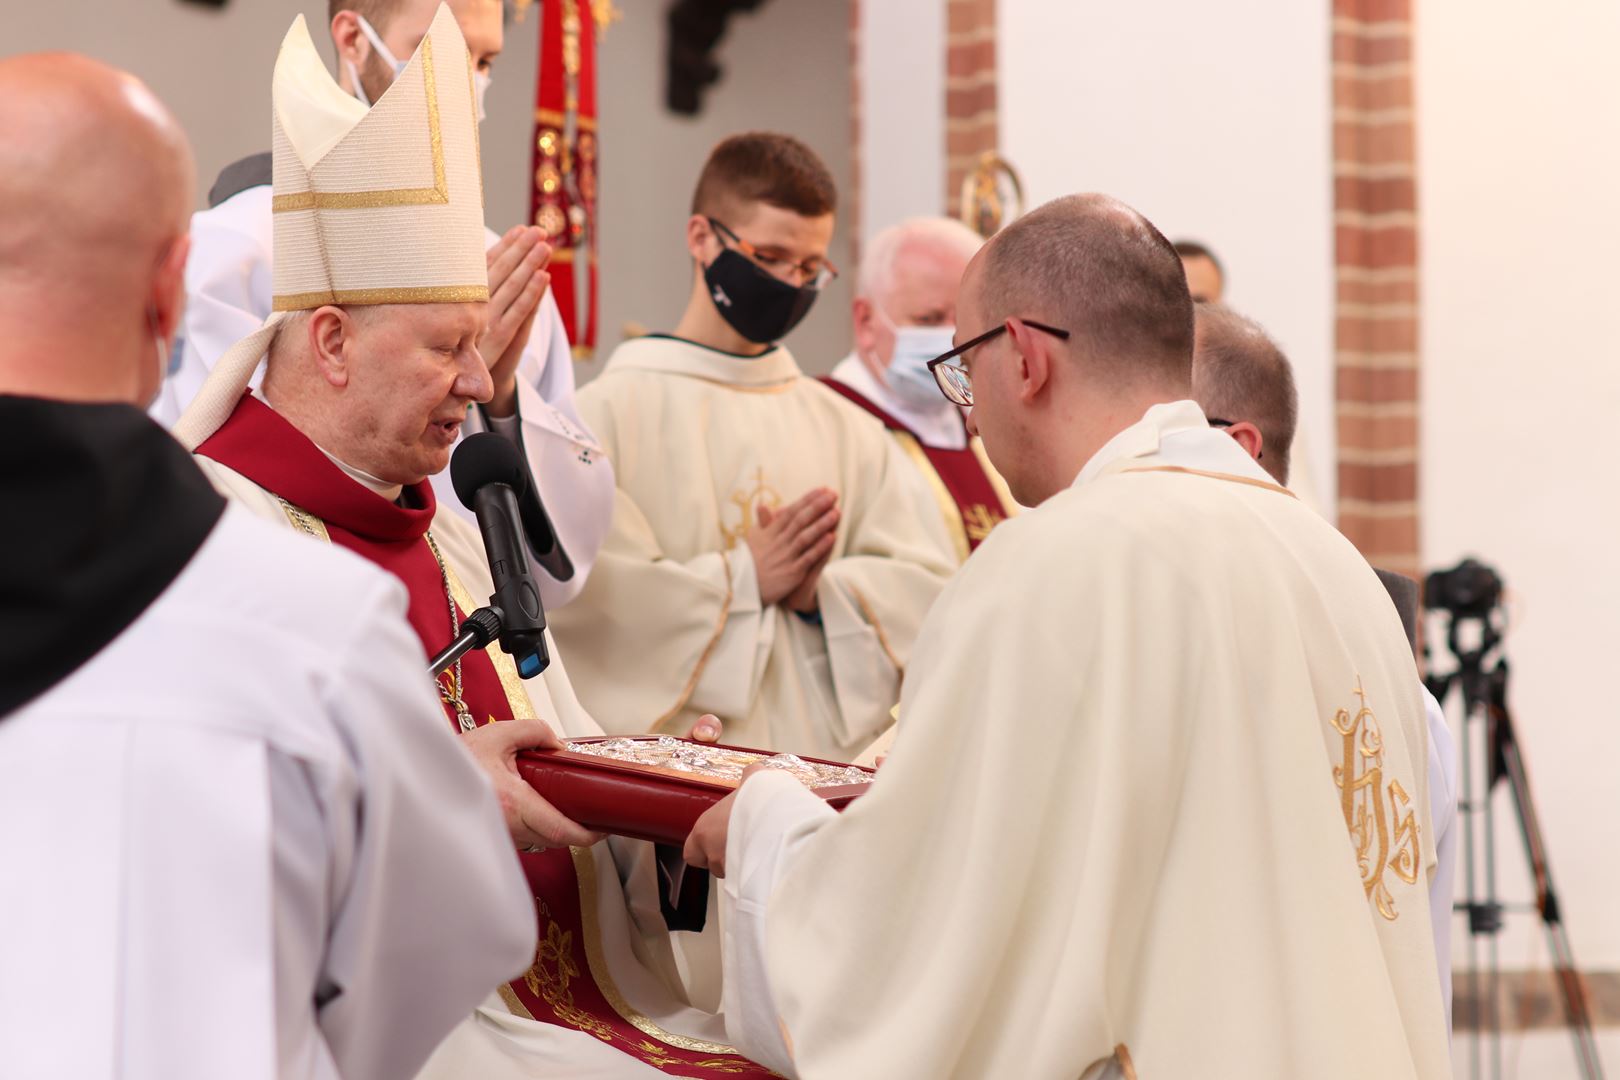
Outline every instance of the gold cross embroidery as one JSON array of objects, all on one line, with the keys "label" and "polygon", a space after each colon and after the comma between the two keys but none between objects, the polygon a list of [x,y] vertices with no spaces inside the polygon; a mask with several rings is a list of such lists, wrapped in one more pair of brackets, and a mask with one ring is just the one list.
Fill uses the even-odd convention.
[{"label": "gold cross embroidery", "polygon": [[738,513],[737,525],[729,526],[722,522],[721,530],[726,550],[732,550],[739,541],[746,541],[757,522],[758,508],[762,506],[775,510],[781,506],[782,500],[776,490],[765,482],[763,467],[756,469],[755,486],[751,489],[734,491],[728,498],[728,508],[735,508]]},{"label": "gold cross embroidery", "polygon": [[1004,517],[982,504],[974,504],[962,512],[966,534],[976,544],[986,539],[995,526],[1005,519]]}]

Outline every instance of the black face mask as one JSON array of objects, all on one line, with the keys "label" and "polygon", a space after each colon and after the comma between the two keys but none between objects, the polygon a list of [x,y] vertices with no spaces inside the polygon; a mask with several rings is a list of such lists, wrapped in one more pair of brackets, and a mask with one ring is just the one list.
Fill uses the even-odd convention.
[{"label": "black face mask", "polygon": [[761,269],[745,256],[726,247],[704,270],[704,277],[712,300],[722,317],[738,334],[756,344],[773,344],[788,334],[808,313],[820,292],[815,288],[789,285]]}]

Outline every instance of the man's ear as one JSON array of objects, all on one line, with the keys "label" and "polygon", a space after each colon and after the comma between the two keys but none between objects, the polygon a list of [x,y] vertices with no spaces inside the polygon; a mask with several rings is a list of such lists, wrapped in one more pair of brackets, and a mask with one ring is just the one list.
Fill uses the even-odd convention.
[{"label": "man's ear", "polygon": [[689,254],[699,264],[705,264],[709,259],[712,247],[717,242],[712,228],[704,215],[695,213],[689,218],[686,229],[686,238]]},{"label": "man's ear", "polygon": [[1017,318],[1007,320],[1008,332],[1014,354],[1013,361],[1017,365],[1016,376],[1019,381],[1019,398],[1026,403],[1032,402],[1046,387],[1051,377],[1053,357],[1050,351],[1052,338],[1032,329]]},{"label": "man's ear", "polygon": [[172,242],[159,261],[153,281],[152,306],[154,317],[154,331],[165,340],[172,341],[183,317],[186,293],[184,275],[191,243],[190,233],[182,233]]},{"label": "man's ear", "polygon": [[863,355],[872,351],[876,343],[874,307],[871,301],[864,297],[856,297],[852,303],[852,330],[857,353]]},{"label": "man's ear", "polygon": [[1227,434],[1231,436],[1250,457],[1259,462],[1263,449],[1263,435],[1256,425],[1247,421],[1239,421],[1226,428]]},{"label": "man's ear", "polygon": [[360,30],[357,14],[351,10],[342,10],[331,19],[330,31],[339,62],[340,79],[347,82],[347,73],[343,64],[345,60],[353,63],[357,71],[363,71],[371,53],[371,43]]},{"label": "man's ear", "polygon": [[352,316],[341,308],[334,306],[323,306],[310,313],[308,321],[308,336],[311,356],[324,379],[334,388],[342,388],[349,382],[354,346],[355,324]]}]

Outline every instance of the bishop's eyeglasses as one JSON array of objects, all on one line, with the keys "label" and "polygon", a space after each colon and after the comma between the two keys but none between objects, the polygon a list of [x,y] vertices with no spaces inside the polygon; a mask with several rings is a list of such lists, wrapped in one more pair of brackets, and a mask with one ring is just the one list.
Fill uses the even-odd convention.
[{"label": "bishop's eyeglasses", "polygon": [[[1007,331],[1009,325],[1004,321],[998,325],[927,363],[927,367],[946,398],[959,406],[970,407],[974,404],[971,377],[966,367],[958,360],[969,351]],[[1065,340],[1071,336],[1069,331],[1021,318],[1023,325]]]}]

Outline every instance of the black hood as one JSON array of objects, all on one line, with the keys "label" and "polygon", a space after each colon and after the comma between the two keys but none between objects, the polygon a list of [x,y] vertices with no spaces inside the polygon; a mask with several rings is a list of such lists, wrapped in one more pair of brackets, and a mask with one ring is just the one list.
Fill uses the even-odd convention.
[{"label": "black hood", "polygon": [[0,395],[0,427],[7,448],[0,458],[0,499],[6,525],[0,532],[0,718],[48,690],[100,651],[140,616],[183,570],[222,516],[225,503],[179,444],[142,411],[127,405],[79,404]]}]

